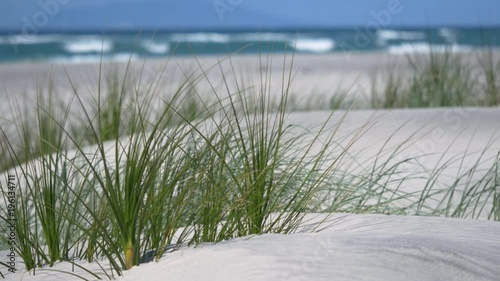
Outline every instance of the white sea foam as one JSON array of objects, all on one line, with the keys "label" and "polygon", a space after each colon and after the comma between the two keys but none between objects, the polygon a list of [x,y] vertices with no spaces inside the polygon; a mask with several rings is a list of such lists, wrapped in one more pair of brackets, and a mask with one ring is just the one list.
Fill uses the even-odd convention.
[{"label": "white sea foam", "polygon": [[149,40],[142,42],[143,49],[144,48],[150,53],[159,55],[160,54],[166,54],[170,51],[170,47],[168,43],[162,43],[156,42]]},{"label": "white sea foam", "polygon": [[[76,55],[68,57],[66,56],[62,56],[52,57],[49,61],[50,63],[71,64],[99,63],[101,60],[101,55]],[[103,56],[102,59],[103,61],[122,62],[128,62],[129,60],[134,61],[140,59],[140,55],[133,53],[119,53],[109,56]]]},{"label": "white sea foam", "polygon": [[335,48],[335,41],[331,39],[327,38],[319,38],[315,39],[305,38],[303,39],[298,39],[294,41],[289,42],[289,45],[295,48],[295,50],[299,51],[317,53],[325,53],[331,51]]},{"label": "white sea foam", "polygon": [[385,40],[421,40],[426,38],[426,34],[424,32],[420,31],[407,31],[387,30],[381,30],[377,31],[377,36],[382,39]]},{"label": "white sea foam", "polygon": [[71,53],[93,53],[108,52],[113,49],[113,44],[110,40],[94,38],[79,38],[75,40],[66,42],[64,46],[65,50]]},{"label": "white sea foam", "polygon": [[443,53],[448,52],[457,53],[470,51],[471,47],[464,45],[434,45],[422,42],[417,43],[407,43],[395,46],[390,46],[387,51],[392,54],[400,54],[423,53],[427,53],[431,52]]},{"label": "white sea foam", "polygon": [[440,28],[438,32],[440,36],[444,38],[447,42],[452,43],[453,43],[457,42],[458,34],[459,33],[455,30],[448,28]]},{"label": "white sea foam", "polygon": [[171,41],[178,42],[204,43],[227,43],[231,41],[231,40],[230,36],[226,34],[214,33],[188,33],[184,34],[181,33],[177,34],[172,34],[170,38]]},{"label": "white sea foam", "polygon": [[424,32],[418,31],[408,31],[386,30],[378,30],[377,33],[377,45],[379,46],[383,46],[387,45],[387,41],[402,40],[404,41],[409,40],[407,41],[423,40],[426,38],[426,34]]},{"label": "white sea foam", "polygon": [[231,38],[235,41],[252,42],[283,42],[289,41],[293,39],[289,34],[281,33],[277,33],[268,32],[264,33],[246,33],[235,35]]}]

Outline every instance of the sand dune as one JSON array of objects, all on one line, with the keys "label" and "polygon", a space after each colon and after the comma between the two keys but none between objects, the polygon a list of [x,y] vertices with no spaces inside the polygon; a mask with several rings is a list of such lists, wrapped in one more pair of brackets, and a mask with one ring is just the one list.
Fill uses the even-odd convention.
[{"label": "sand dune", "polygon": [[290,235],[264,235],[247,239],[243,238],[215,245],[204,245],[194,249],[181,250],[172,254],[157,264],[153,263],[142,265],[127,272],[122,280],[310,280],[482,280],[497,280],[500,270],[497,262],[500,258],[500,227],[499,223],[437,218],[364,215],[335,215],[330,218],[332,227],[318,233],[302,233]]},{"label": "sand dune", "polygon": [[[324,229],[315,233],[302,232],[290,235],[269,234],[232,240],[214,245],[205,244],[195,248],[184,248],[167,255],[160,261],[143,264],[128,271],[119,280],[145,280],[149,281],[164,280],[296,280],[376,280],[497,280],[500,273],[498,262],[500,258],[500,224],[493,222],[425,217],[333,214],[323,223]],[[8,275],[8,280],[81,280],[70,275],[54,271],[38,270],[35,277],[27,274]],[[55,265],[54,270],[65,270],[71,273],[71,263]],[[82,265],[99,273],[99,267],[95,264],[91,265],[83,263]],[[77,268],[75,272],[89,279],[88,274]],[[317,216],[310,215],[310,218],[318,220]]]},{"label": "sand dune", "polygon": [[[500,224],[496,222],[424,217],[381,216],[377,215],[338,215],[330,216],[323,231],[316,233],[303,232],[287,236],[272,234],[238,239],[214,245],[203,245],[194,249],[187,248],[168,254],[158,263],[145,264],[124,273],[124,277],[117,280],[291,280],[497,280],[500,273]],[[403,152],[405,158],[413,154],[430,154],[424,164],[430,169],[445,151],[451,157],[468,149],[480,152],[491,142],[486,154],[494,155],[500,151],[500,142],[498,138],[490,142],[500,127],[500,109],[465,109],[461,112],[454,109],[421,110],[359,111],[349,112],[338,133],[341,142],[344,135],[349,137],[363,125],[372,122],[372,126],[362,128],[365,132],[353,148],[353,155],[358,155],[360,163],[378,153],[388,136],[393,136],[393,144],[404,141],[414,133],[421,131]],[[292,123],[315,128],[329,116],[328,112],[292,113],[288,120]],[[10,280],[68,280],[79,280],[66,274],[52,271],[38,270],[36,277],[25,274],[9,275]],[[448,125],[439,118],[454,114],[467,117]],[[345,112],[337,112],[328,128],[334,129]],[[408,181],[403,188],[409,191],[420,188],[417,182]],[[72,271],[69,263],[58,264],[54,269]],[[81,264],[97,273],[103,273],[96,264]],[[437,140],[431,130],[440,130],[442,137]],[[77,269],[78,274],[89,276],[84,272]],[[372,162],[365,162],[366,167]]]},{"label": "sand dune", "polygon": [[[269,234],[232,240],[214,245],[205,244],[195,248],[183,248],[167,255],[158,263],[143,264],[126,272],[119,280],[386,280],[498,280],[500,275],[500,223],[489,221],[406,216],[352,215],[334,214],[321,226],[322,231],[314,233],[306,231],[290,235]],[[442,108],[435,109],[368,110],[336,111],[326,127],[326,133],[337,130],[335,137],[338,144],[346,146],[355,138],[355,142],[340,166],[353,172],[365,172],[371,169],[376,156],[380,160],[391,158],[390,153],[403,143],[402,149],[391,161],[418,157],[420,169],[429,170],[460,155],[463,161],[454,162],[442,173],[453,177],[443,179],[443,184],[449,184],[455,176],[477,165],[478,171],[490,167],[500,151],[500,108]],[[348,62],[342,55],[328,56],[297,56],[295,65],[303,77],[296,80],[298,92],[306,99],[314,85],[321,92],[332,91],[334,86],[343,85],[348,89],[353,83],[358,87],[355,93],[361,93],[380,64],[379,54],[353,55]],[[32,93],[36,83],[26,83],[46,74],[47,66],[36,64],[19,64],[15,65],[0,65],[0,75],[4,87],[1,96],[25,91]],[[69,93],[69,84],[65,80],[65,70],[81,85],[94,82],[97,65],[85,65],[53,66],[59,93]],[[54,270],[37,270],[36,277],[22,271],[18,263],[18,274],[6,276],[10,280],[78,280],[78,278],[55,270],[71,271],[71,264],[63,263],[55,266]],[[328,111],[292,112],[287,119],[287,124],[310,128],[314,133],[330,115]],[[196,66],[192,59],[179,59],[170,70],[174,81],[180,81],[184,74],[174,71],[180,65],[185,69]],[[259,72],[256,57],[243,56],[234,58],[240,68],[250,67],[254,74]],[[406,192],[422,190],[422,182],[409,180],[400,188]],[[152,72],[163,64],[157,61],[149,61],[146,70]],[[201,58],[200,63],[208,66],[217,63],[217,58]],[[83,266],[101,274],[100,265],[79,263]],[[277,75],[284,69],[277,59],[271,71]],[[11,109],[5,104],[1,107],[2,117],[10,117]],[[395,56],[391,62],[401,62],[405,58]],[[89,277],[87,273],[77,269],[78,274]],[[332,155],[338,152],[339,147],[332,147]],[[220,72],[213,74],[214,79],[220,78]],[[483,160],[476,165],[479,156]],[[309,67],[314,62],[315,68]]]}]

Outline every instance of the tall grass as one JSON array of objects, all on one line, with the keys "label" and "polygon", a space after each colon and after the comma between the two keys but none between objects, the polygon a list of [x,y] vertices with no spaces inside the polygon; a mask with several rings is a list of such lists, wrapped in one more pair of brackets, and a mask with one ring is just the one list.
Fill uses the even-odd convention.
[{"label": "tall grass", "polygon": [[483,82],[480,89],[482,92],[486,93],[486,104],[491,105],[500,105],[500,60],[497,54],[496,58],[493,51],[490,47],[480,54],[478,60],[481,77],[482,75]]},{"label": "tall grass", "polygon": [[[220,107],[219,120],[214,119],[217,137],[207,138],[203,132],[197,130],[200,136],[207,142],[215,161],[210,160],[211,171],[207,173],[209,189],[201,190],[203,206],[194,223],[197,227],[194,238],[198,242],[215,242],[230,238],[273,232],[278,233],[291,233],[298,227],[305,213],[326,183],[325,179],[334,167],[336,162],[328,152],[333,140],[334,132],[322,144],[318,138],[324,134],[324,126],[315,134],[308,134],[297,127],[285,124],[289,111],[287,107],[292,74],[293,59],[289,66],[284,60],[282,69],[288,69],[289,73],[284,73],[282,78],[281,95],[275,104],[271,91],[270,72],[263,71],[257,82],[251,81],[259,87],[246,88],[242,82],[234,75],[235,94],[230,90],[225,73],[221,73],[227,89],[228,104],[224,105],[225,98],[214,90],[213,94],[217,97]],[[272,64],[272,60],[268,58],[264,63],[268,65]],[[319,152],[312,152],[319,144]]]},{"label": "tall grass", "polygon": [[[151,248],[158,253],[171,242],[182,216],[187,200],[182,200],[188,197],[192,188],[183,185],[192,162],[197,161],[198,155],[191,156],[187,152],[192,144],[187,142],[190,134],[185,125],[177,125],[173,114],[169,110],[183,92],[181,88],[174,96],[159,116],[153,115],[155,103],[160,100],[154,98],[156,93],[149,93],[142,101],[138,99],[135,107],[128,110],[132,121],[129,127],[122,127],[120,122],[109,122],[105,111],[99,108],[97,118],[97,126],[91,125],[90,130],[98,151],[93,155],[87,157],[82,147],[77,147],[96,184],[88,187],[103,200],[99,204],[105,204],[109,210],[109,224],[94,224],[106,245],[100,249],[109,260],[117,259],[114,270],[127,269],[138,264],[142,253]],[[101,220],[99,214],[89,205],[81,201],[93,221]],[[94,118],[85,107],[83,101],[79,99],[88,122],[92,124]],[[107,143],[102,130],[106,125],[112,133],[111,142]],[[110,108],[115,117],[111,120],[120,119],[122,106]],[[121,101],[123,92],[117,97]],[[106,147],[111,145],[113,152]],[[122,133],[123,128],[128,131]],[[127,137],[120,138],[123,134]]]},{"label": "tall grass", "polygon": [[[76,257],[92,261],[98,258],[107,258],[116,272],[136,266],[149,255],[159,258],[172,242],[180,245],[188,236],[192,242],[219,241],[251,234],[292,232],[299,225],[304,213],[335,163],[325,167],[326,160],[331,160],[327,149],[332,140],[333,133],[319,152],[311,153],[323,129],[307,144],[305,132],[298,138],[287,137],[292,128],[285,125],[291,72],[283,78],[282,92],[277,108],[269,90],[270,73],[263,75],[257,83],[259,87],[244,87],[238,83],[234,93],[228,87],[227,98],[216,94],[217,103],[195,102],[197,95],[192,82],[205,76],[189,79],[168,99],[162,99],[153,91],[145,93],[128,93],[122,83],[120,92],[116,82],[106,91],[99,90],[93,103],[88,103],[74,85],[75,108],[84,115],[85,143],[78,133],[82,131],[67,125],[71,107],[67,106],[61,118],[50,106],[47,110],[42,99],[37,100],[40,152],[35,154],[31,147],[31,128],[26,122],[19,125],[19,134],[25,138],[21,145],[27,155],[19,159],[14,143],[10,143],[9,151],[20,168],[16,170],[25,182],[18,195],[19,221],[21,225],[17,252],[26,260],[27,270]],[[128,95],[134,95],[134,106],[123,106]],[[82,143],[95,144],[86,148]],[[187,105],[184,101],[186,94],[189,98]],[[244,92],[252,88],[255,92]],[[161,100],[163,107],[157,107]]]},{"label": "tall grass", "polygon": [[[71,104],[61,110],[54,104],[52,92],[46,98],[39,92],[34,110],[36,123],[32,124],[21,115],[16,126],[22,152],[12,143],[8,143],[8,150],[12,161],[19,164],[17,173],[21,174],[24,179],[25,188],[19,191],[19,205],[16,209],[16,217],[20,226],[18,233],[18,246],[28,270],[37,265],[47,264],[52,265],[56,262],[68,259],[74,237],[74,226],[68,223],[68,217],[75,216],[74,208],[77,204],[75,197],[68,189],[73,182],[71,171],[72,167],[66,163],[67,157],[67,139],[64,132]],[[3,135],[7,138],[6,132],[2,130]],[[20,112],[19,106],[16,111]]]},{"label": "tall grass", "polygon": [[496,106],[500,104],[499,93],[499,79],[500,63],[492,48],[486,48],[469,53],[454,53],[451,47],[431,47],[427,53],[415,53],[407,55],[407,65],[402,73],[400,68],[394,69],[383,77],[382,93],[377,88],[374,81],[371,98],[371,104],[373,108],[437,107],[466,106]]}]

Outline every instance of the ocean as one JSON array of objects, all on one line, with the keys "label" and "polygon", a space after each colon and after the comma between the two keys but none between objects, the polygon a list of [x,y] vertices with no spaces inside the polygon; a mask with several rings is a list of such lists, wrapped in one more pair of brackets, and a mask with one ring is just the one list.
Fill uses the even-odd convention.
[{"label": "ocean", "polygon": [[35,61],[58,63],[75,63],[99,61],[102,55],[102,60],[125,61],[146,58],[194,55],[223,55],[231,53],[247,54],[266,53],[280,53],[287,52],[320,54],[350,51],[361,52],[386,52],[396,54],[402,54],[414,52],[443,51],[462,52],[476,48],[491,47],[496,48],[500,47],[500,28],[447,28],[419,29],[415,28],[368,30],[354,29],[310,30],[297,31],[287,30],[263,32],[255,32],[242,30],[234,31],[186,32],[132,32],[100,33],[84,32],[70,33],[56,32],[33,35],[16,34],[5,32],[0,34],[0,62]]}]

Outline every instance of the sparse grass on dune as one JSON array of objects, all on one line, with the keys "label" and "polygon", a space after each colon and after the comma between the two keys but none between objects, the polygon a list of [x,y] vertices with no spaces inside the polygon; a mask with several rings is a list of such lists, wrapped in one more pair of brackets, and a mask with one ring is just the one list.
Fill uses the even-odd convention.
[{"label": "sparse grass on dune", "polygon": [[[37,99],[35,116],[25,115],[19,110],[19,118],[13,121],[17,130],[17,143],[4,130],[3,154],[9,156],[11,172],[16,172],[20,183],[17,193],[16,213],[17,223],[16,250],[28,271],[75,258],[90,261],[108,260],[112,269],[97,275],[103,279],[144,262],[161,258],[167,249],[183,245],[222,241],[243,236],[270,233],[292,234],[301,224],[307,212],[335,212],[433,215],[467,218],[487,217],[492,220],[500,220],[500,160],[482,152],[473,167],[460,172],[451,185],[441,182],[451,161],[440,162],[430,171],[423,169],[418,157],[400,159],[399,154],[411,141],[411,137],[394,148],[387,141],[373,158],[365,163],[352,162],[350,148],[369,128],[369,124],[357,131],[341,145],[335,136],[345,115],[332,127],[334,111],[313,130],[288,123],[288,118],[297,101],[290,101],[293,59],[284,57],[280,93],[277,98],[271,94],[271,72],[263,70],[260,75],[249,80],[239,79],[235,70],[229,75],[223,72],[219,64],[232,62],[230,58],[207,69],[199,65],[200,74],[186,74],[186,81],[168,98],[158,96],[159,79],[165,74],[160,72],[152,84],[145,87],[125,74],[123,78],[114,76],[105,83],[98,81],[99,91],[92,101],[74,85],[74,97],[69,104],[57,108],[52,100]],[[405,192],[399,188],[415,178],[427,181],[424,189],[417,192]],[[206,80],[213,90],[213,100],[202,99],[196,89],[199,80]],[[218,92],[206,73],[219,68],[226,92]],[[270,57],[261,58],[261,65],[275,64]],[[478,171],[484,160],[492,163],[489,169]],[[331,108],[340,107],[341,99],[332,101]],[[1,219],[6,222],[8,216],[2,207]],[[465,154],[452,159],[459,162],[465,158]],[[79,113],[80,119],[72,119],[75,112]],[[2,185],[5,205],[6,194]]]},{"label": "sparse grass on dune", "polygon": [[500,105],[499,75],[500,71],[500,60],[492,48],[486,48],[468,53],[454,53],[451,47],[439,47],[430,49],[428,53],[418,53],[407,55],[407,62],[410,70],[400,73],[398,68],[390,70],[388,74],[382,76],[383,83],[381,89],[377,90],[375,80],[371,95],[371,107],[376,108],[412,108],[435,107],[470,106],[496,106]]},{"label": "sparse grass on dune", "polygon": [[490,47],[484,51],[478,56],[478,61],[480,74],[483,80],[480,86],[480,91],[486,93],[485,103],[491,106],[496,105],[500,105],[500,59],[494,56],[493,51]]}]

